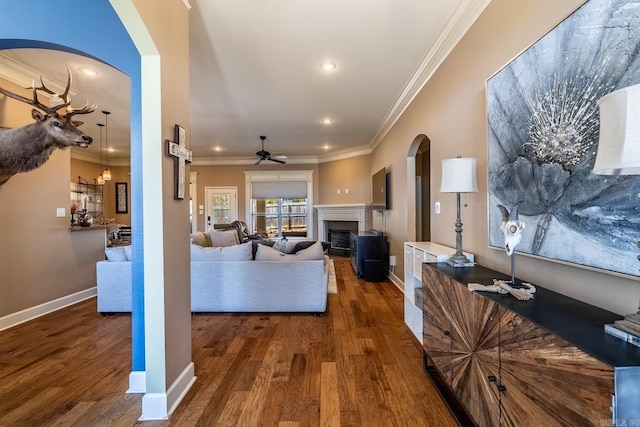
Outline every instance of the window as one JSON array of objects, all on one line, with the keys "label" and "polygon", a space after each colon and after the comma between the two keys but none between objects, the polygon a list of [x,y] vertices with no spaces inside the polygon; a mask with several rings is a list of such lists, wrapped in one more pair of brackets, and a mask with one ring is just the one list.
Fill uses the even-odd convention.
[{"label": "window", "polygon": [[266,199],[251,199],[251,209],[253,233],[267,233],[269,237],[307,237],[307,198],[270,198]]},{"label": "window", "polygon": [[247,203],[249,212],[248,225],[250,233],[265,233],[271,238],[276,237],[311,238],[313,232],[311,223],[312,203],[311,197],[312,191],[311,171],[262,172],[252,171],[245,172],[247,184]]}]

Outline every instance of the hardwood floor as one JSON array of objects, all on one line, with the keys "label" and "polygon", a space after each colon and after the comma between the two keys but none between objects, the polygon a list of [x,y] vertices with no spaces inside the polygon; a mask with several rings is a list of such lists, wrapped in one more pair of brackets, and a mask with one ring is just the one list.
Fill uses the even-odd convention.
[{"label": "hardwood floor", "polygon": [[329,296],[327,313],[320,317],[303,314],[200,314],[192,317],[193,356],[197,381],[168,421],[139,421],[142,394],[125,395],[131,365],[130,344],[130,315],[103,317],[95,311],[95,298],[10,329],[0,332],[0,426],[280,426],[455,426],[455,422],[422,369],[421,349],[403,322],[401,292],[391,283],[375,284],[356,279],[347,258],[334,257],[339,294]]}]

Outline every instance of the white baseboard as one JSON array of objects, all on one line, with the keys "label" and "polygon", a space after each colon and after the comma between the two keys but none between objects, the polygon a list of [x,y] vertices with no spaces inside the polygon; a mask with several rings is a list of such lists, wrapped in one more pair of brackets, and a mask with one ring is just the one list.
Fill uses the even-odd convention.
[{"label": "white baseboard", "polygon": [[400,278],[393,273],[394,272],[389,271],[389,275],[388,277],[391,281],[393,283],[404,293],[404,285],[403,281],[399,279]]},{"label": "white baseboard", "polygon": [[35,306],[8,315],[0,318],[0,331],[4,330],[17,325],[44,315],[63,308],[93,297],[97,295],[97,287],[93,287],[88,289]]},{"label": "white baseboard", "polygon": [[166,393],[146,393],[142,399],[142,414],[139,421],[158,420],[167,420],[172,413],[176,408],[196,380],[194,373],[194,365],[192,361],[183,371]]},{"label": "white baseboard", "polygon": [[125,392],[129,394],[140,393],[146,393],[146,371],[132,371],[129,375],[129,389]]}]

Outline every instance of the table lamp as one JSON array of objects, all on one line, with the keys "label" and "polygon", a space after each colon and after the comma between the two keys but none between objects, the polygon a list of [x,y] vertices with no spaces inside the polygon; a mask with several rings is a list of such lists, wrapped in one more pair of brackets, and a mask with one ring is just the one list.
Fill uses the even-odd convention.
[{"label": "table lamp", "polygon": [[593,169],[593,174],[610,175],[640,175],[640,85],[635,85],[617,90],[602,97],[598,103],[600,111],[600,127],[598,151]]},{"label": "table lamp", "polygon": [[462,225],[460,211],[460,193],[478,192],[476,177],[476,158],[464,158],[458,157],[456,158],[442,160],[442,174],[441,187],[440,191],[443,193],[456,193],[457,217],[455,225],[456,235],[456,253],[446,262],[455,267],[465,267],[474,265],[472,261],[468,259],[462,251]]}]

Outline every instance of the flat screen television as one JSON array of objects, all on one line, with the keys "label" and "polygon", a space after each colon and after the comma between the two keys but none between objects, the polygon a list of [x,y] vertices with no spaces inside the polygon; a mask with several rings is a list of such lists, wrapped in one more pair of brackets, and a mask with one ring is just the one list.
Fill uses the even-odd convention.
[{"label": "flat screen television", "polygon": [[380,209],[387,210],[391,208],[390,203],[390,196],[389,192],[390,186],[390,172],[387,172],[384,167],[372,176],[372,204],[374,209]]}]

